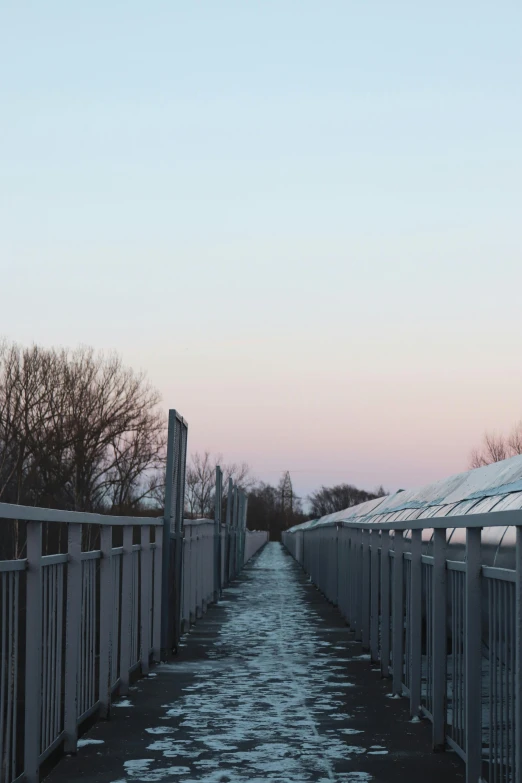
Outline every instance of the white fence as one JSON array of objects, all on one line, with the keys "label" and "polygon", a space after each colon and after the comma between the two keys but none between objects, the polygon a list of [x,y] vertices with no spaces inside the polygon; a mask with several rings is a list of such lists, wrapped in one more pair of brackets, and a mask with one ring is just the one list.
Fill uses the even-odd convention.
[{"label": "white fence", "polygon": [[264,531],[247,531],[244,552],[244,563],[247,563],[268,541],[268,532]]},{"label": "white fence", "polygon": [[[253,531],[237,529],[227,530],[225,526],[220,526],[220,536],[219,550],[215,546],[215,525],[213,520],[203,519],[201,520],[185,520],[184,527],[183,556],[182,623],[182,628],[185,632],[195,621],[205,613],[210,603],[218,598],[216,587],[216,566],[220,569],[218,585],[223,586],[229,582],[229,572],[232,579],[239,571],[233,567],[230,572],[227,567],[227,561],[235,565],[238,555],[242,558],[240,568],[268,541],[268,533],[261,531]],[[220,553],[216,559],[216,550]]]},{"label": "white fence", "polygon": [[[449,745],[465,760],[467,783],[522,783],[522,511],[500,511],[496,513],[418,519],[401,522],[367,523],[342,521],[283,532],[283,543],[329,600],[338,605],[347,622],[381,668],[383,676],[391,676],[393,694],[409,696],[411,717],[424,716],[432,722],[434,750]],[[481,527],[516,526],[515,570],[481,565]],[[454,528],[465,530],[466,539],[464,560],[448,558],[447,533]]]},{"label": "white fence", "polygon": [[[114,697],[127,694],[131,675],[136,669],[146,675],[151,661],[159,661],[161,653],[163,518],[118,517],[0,504],[0,532],[10,519],[26,528],[27,551],[24,559],[0,561],[0,783],[37,783],[42,765],[59,746],[75,753],[80,726],[95,714],[107,717]],[[228,531],[221,525],[219,549],[216,545],[214,520],[187,521],[183,527],[182,616],[185,631],[217,597],[214,569],[220,568],[220,587],[228,582],[228,558],[232,562],[230,574],[235,575],[238,555],[248,560],[266,541],[266,534],[240,530]],[[67,547],[60,553],[47,554],[43,541],[59,524],[66,526]]]},{"label": "white fence", "polygon": [[[162,519],[113,517],[0,504],[0,531],[5,519],[27,525],[27,558],[0,562],[0,780],[4,783],[21,780],[31,783],[38,781],[41,764],[63,743],[67,751],[76,751],[79,726],[96,712],[107,716],[114,694],[127,694],[131,674],[136,668],[147,674],[150,660],[160,660],[162,550]],[[67,552],[45,555],[42,545],[44,527],[67,524]],[[85,551],[85,525],[94,525],[97,548]],[[115,546],[115,537],[122,542]]]}]

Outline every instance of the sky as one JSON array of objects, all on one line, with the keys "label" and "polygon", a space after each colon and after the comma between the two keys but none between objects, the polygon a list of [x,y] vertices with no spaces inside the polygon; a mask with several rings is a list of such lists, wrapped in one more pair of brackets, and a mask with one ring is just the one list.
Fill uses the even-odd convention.
[{"label": "sky", "polygon": [[0,335],[24,344],[87,346],[118,352],[161,391],[165,408],[176,407],[189,422],[189,450],[221,452],[226,461],[248,461],[257,477],[274,483],[289,468],[296,492],[304,496],[321,484],[348,482],[364,487],[407,488],[468,468],[470,452],[486,430],[504,432],[522,418],[522,276],[520,233],[522,198],[522,5],[518,1],[290,0],[88,0],[2,0],[0,18]]}]

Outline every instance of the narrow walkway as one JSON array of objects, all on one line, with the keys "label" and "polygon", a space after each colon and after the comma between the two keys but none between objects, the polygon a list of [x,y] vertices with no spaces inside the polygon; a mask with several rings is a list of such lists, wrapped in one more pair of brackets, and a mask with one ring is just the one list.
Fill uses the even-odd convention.
[{"label": "narrow walkway", "polygon": [[65,758],[47,779],[47,783],[169,783],[290,783],[352,783],[363,781],[413,783],[451,783],[464,780],[464,767],[454,753],[433,754],[430,750],[430,726],[427,722],[409,723],[406,701],[385,698],[391,686],[372,668],[335,608],[308,582],[303,572],[279,544],[269,544],[241,575],[234,586],[225,591],[224,600],[210,610],[187,637],[177,662],[160,666],[147,678],[137,682],[129,697],[114,708],[112,721],[96,724],[84,738],[77,757]]}]

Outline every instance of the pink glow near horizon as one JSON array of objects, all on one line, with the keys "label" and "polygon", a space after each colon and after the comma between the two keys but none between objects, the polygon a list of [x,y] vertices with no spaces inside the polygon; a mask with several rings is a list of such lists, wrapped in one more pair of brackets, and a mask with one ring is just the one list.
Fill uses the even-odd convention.
[{"label": "pink glow near horizon", "polygon": [[269,366],[260,361],[245,374],[222,374],[206,381],[193,373],[177,384],[161,379],[164,398],[174,400],[190,423],[189,450],[222,452],[226,461],[248,461],[257,477],[275,484],[284,470],[290,469],[297,493],[304,496],[320,485],[348,482],[371,490],[382,483],[387,490],[417,486],[468,468],[471,449],[480,444],[484,431],[507,431],[521,418],[522,371],[498,357],[485,364],[461,356],[458,350],[430,366],[428,356],[424,363],[405,357],[403,366],[379,370],[379,359],[364,366],[337,366],[330,355],[320,376],[302,370],[299,357],[289,359],[287,365],[271,376]]}]

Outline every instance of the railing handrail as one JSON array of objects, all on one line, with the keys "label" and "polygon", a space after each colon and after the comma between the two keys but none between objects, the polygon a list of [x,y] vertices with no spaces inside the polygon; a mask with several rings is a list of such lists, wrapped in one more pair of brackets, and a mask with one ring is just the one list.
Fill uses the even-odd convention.
[{"label": "railing handrail", "polygon": [[139,517],[129,516],[113,516],[109,514],[64,510],[27,506],[5,503],[0,503],[0,525],[3,520],[16,520],[40,522],[49,522],[79,524],[93,524],[109,526],[120,526],[133,525],[140,526],[151,525],[155,526],[163,525],[164,516]]},{"label": "railing handrail", "polygon": [[[301,529],[304,532],[339,527],[345,527],[368,530],[399,530],[404,531],[413,530],[499,527],[522,526],[522,509],[462,515],[433,517],[420,517],[416,519],[389,521],[391,522],[365,522],[361,520],[341,520],[331,521]],[[299,527],[283,531],[292,535],[302,531]]]}]

